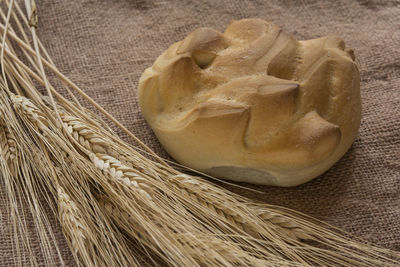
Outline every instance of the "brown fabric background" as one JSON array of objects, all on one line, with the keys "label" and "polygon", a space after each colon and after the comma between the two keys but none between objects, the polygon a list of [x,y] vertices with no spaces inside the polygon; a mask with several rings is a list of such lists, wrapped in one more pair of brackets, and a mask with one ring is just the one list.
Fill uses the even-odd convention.
[{"label": "brown fabric background", "polygon": [[[142,140],[161,155],[166,156],[153,134],[141,116],[136,98],[138,80],[143,70],[152,64],[156,57],[172,43],[181,39],[197,27],[206,26],[222,31],[232,19],[256,17],[272,21],[299,39],[309,39],[331,34],[341,36],[349,47],[354,48],[361,73],[361,90],[363,105],[363,117],[358,137],[349,152],[325,174],[307,184],[294,188],[275,188],[264,186],[250,186],[264,192],[259,194],[229,186],[231,190],[260,201],[283,205],[323,219],[369,241],[388,248],[400,251],[400,49],[400,2],[372,0],[309,1],[305,0],[295,1],[199,1],[115,0],[111,1],[87,0],[72,1],[58,0],[37,1],[39,13],[39,36],[60,69],[125,125]],[[4,211],[6,194],[0,191],[1,227],[5,232],[0,239],[0,266],[11,265],[13,258],[10,244],[11,236]],[[59,242],[67,265],[75,266],[57,225],[55,225]]]}]

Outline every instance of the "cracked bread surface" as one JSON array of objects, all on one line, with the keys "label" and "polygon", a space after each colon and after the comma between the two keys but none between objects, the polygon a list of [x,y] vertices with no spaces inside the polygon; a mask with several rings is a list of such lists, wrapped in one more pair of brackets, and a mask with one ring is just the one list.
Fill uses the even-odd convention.
[{"label": "cracked bread surface", "polygon": [[142,75],[139,85],[139,100],[141,111],[166,151],[181,164],[217,177],[249,183],[283,186],[294,186],[308,181],[324,172],[336,162],[350,147],[357,133],[361,117],[360,80],[352,49],[346,49],[343,40],[333,35],[311,40],[299,41],[272,23],[259,19],[245,19],[232,22],[223,33],[207,28],[199,28],[188,35],[185,39],[170,46]]}]

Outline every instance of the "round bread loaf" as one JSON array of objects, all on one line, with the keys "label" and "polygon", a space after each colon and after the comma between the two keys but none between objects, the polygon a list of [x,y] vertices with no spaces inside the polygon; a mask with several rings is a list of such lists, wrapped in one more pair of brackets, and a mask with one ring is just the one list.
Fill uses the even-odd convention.
[{"label": "round bread loaf", "polygon": [[142,113],[167,152],[181,164],[214,176],[231,180],[259,184],[283,186],[294,186],[308,181],[324,172],[343,156],[351,145],[357,133],[361,117],[360,84],[359,74],[352,49],[345,49],[344,43],[340,38],[332,36],[300,42],[270,22],[258,19],[245,19],[231,22],[224,33],[207,28],[199,28],[188,35],[185,39],[170,46],[142,75],[139,85],[139,100]]}]

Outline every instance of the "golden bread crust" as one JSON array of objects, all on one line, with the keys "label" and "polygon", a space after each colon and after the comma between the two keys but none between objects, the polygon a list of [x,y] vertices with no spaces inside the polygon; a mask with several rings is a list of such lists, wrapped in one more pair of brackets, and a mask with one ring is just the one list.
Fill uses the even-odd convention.
[{"label": "golden bread crust", "polygon": [[259,19],[245,19],[232,22],[223,34],[209,28],[200,28],[192,32],[184,40],[171,45],[142,75],[139,85],[139,102],[143,114],[167,152],[179,162],[192,168],[223,178],[246,182],[284,186],[291,186],[303,183],[321,174],[336,162],[350,147],[357,133],[361,117],[360,85],[359,74],[352,49],[345,49],[344,43],[340,38],[331,36],[305,41],[298,41],[275,25]]}]

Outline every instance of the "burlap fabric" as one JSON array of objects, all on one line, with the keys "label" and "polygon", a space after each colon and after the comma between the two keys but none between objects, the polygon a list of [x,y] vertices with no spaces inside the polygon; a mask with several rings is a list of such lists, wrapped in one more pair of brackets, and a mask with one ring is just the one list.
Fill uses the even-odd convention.
[{"label": "burlap fabric", "polygon": [[[361,90],[363,105],[363,117],[359,134],[350,151],[327,172],[311,182],[295,188],[275,188],[264,186],[252,186],[263,193],[255,193],[229,186],[231,190],[260,201],[289,207],[323,219],[369,241],[393,250],[400,250],[400,42],[400,2],[371,0],[309,1],[184,1],[118,0],[108,1],[86,0],[73,1],[55,0],[37,1],[39,13],[39,36],[61,70],[160,155],[165,154],[141,115],[137,104],[137,92],[138,80],[143,70],[152,64],[158,55],[174,42],[180,40],[195,28],[202,26],[211,27],[222,31],[232,19],[256,17],[272,21],[299,39],[309,39],[331,34],[341,36],[349,47],[354,48],[361,73]],[[0,240],[0,266],[7,266],[13,262],[12,248],[10,244],[11,234],[7,229],[6,213],[2,212],[1,226],[4,233]],[[57,224],[55,225],[58,240],[67,265],[75,265]],[[0,192],[0,208],[4,211],[6,193]]]}]

